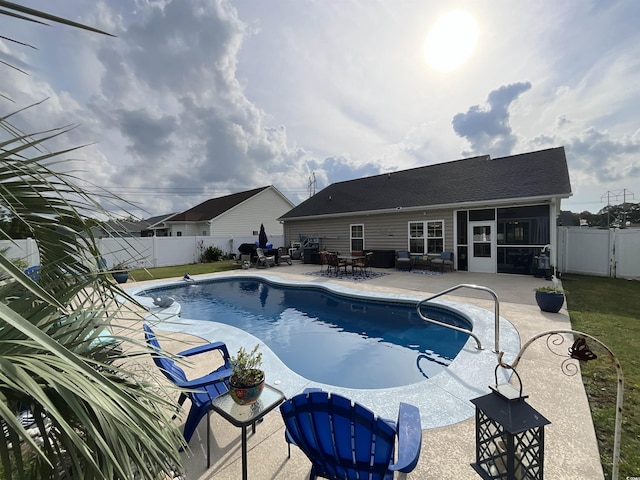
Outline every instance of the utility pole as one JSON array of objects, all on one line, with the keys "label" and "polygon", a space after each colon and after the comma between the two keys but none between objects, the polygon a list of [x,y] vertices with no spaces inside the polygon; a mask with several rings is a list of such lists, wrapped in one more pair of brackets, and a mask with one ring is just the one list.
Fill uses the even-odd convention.
[{"label": "utility pole", "polygon": [[608,228],[611,224],[610,216],[611,202],[612,197],[615,201],[619,201],[621,197],[623,201],[623,216],[621,229],[626,227],[626,207],[627,197],[628,195],[630,200],[634,198],[634,193],[625,188],[622,189],[615,191],[607,191],[601,198],[602,202],[606,196],[607,200],[608,209],[607,207],[608,221]]},{"label": "utility pole", "polygon": [[312,173],[309,178],[308,189],[309,197],[315,195],[316,191],[316,183],[315,172],[312,172]]}]

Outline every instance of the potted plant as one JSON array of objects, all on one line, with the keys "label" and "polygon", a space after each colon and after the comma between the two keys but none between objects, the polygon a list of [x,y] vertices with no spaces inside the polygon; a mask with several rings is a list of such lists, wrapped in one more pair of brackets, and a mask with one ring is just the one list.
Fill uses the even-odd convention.
[{"label": "potted plant", "polygon": [[230,395],[235,402],[240,405],[248,405],[254,403],[259,397],[264,388],[265,376],[264,372],[261,368],[262,362],[262,354],[259,350],[258,343],[249,353],[243,346],[239,349],[236,356],[232,356],[230,360],[231,366],[233,372],[229,379],[230,391]]},{"label": "potted plant", "polygon": [[542,311],[556,313],[560,310],[564,302],[564,297],[565,291],[558,286],[550,285],[552,286],[539,287],[535,289],[535,296],[537,304]]},{"label": "potted plant", "polygon": [[128,271],[129,267],[128,262],[120,261],[112,266],[111,273],[116,282],[120,284],[128,282],[129,275]]}]

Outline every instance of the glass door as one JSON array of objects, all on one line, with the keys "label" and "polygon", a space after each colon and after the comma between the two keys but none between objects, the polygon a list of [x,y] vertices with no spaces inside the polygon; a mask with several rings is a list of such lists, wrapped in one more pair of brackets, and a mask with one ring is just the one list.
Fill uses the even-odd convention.
[{"label": "glass door", "polygon": [[495,231],[496,229],[495,222],[469,222],[469,271],[483,273],[496,273],[496,250]]}]

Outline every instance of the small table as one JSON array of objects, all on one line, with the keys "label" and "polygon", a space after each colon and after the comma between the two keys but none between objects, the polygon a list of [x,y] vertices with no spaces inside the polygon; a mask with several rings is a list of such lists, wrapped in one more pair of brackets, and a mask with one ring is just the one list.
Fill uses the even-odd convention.
[{"label": "small table", "polygon": [[[217,397],[212,403],[212,409],[219,414],[230,423],[242,429],[242,479],[247,480],[247,427],[252,424],[252,433],[255,433],[256,422],[269,412],[274,409],[285,400],[284,394],[279,390],[265,383],[264,389],[257,401],[250,405],[242,406],[235,403],[228,392]],[[207,462],[209,467],[209,452],[207,452],[208,459]]]}]

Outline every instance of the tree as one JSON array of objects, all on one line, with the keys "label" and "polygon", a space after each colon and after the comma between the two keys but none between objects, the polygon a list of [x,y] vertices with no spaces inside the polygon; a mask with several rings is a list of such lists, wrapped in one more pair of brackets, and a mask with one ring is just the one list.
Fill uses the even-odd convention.
[{"label": "tree", "polygon": [[[185,442],[169,416],[178,406],[156,391],[154,376],[143,382],[130,369],[130,358],[150,352],[129,340],[128,330],[140,327],[129,307],[114,300],[125,293],[95,267],[99,252],[90,230],[90,214],[105,214],[95,198],[77,186],[72,176],[63,172],[65,160],[60,158],[75,149],[45,153],[47,141],[66,133],[66,128],[24,135],[10,124],[9,115],[0,118],[0,204],[9,216],[24,226],[38,246],[41,264],[37,281],[27,276],[0,252],[0,271],[4,276],[0,291],[0,415],[4,432],[0,446],[0,457],[4,478],[124,479],[129,478],[155,479],[162,473],[181,468],[179,449]],[[31,21],[36,17],[79,26],[63,19],[0,0],[0,14]],[[113,339],[119,341],[119,347],[98,340],[99,330],[133,317]],[[29,412],[42,442],[37,442],[18,420],[19,412]],[[6,221],[0,225],[0,232],[7,238],[8,229]]]}]

